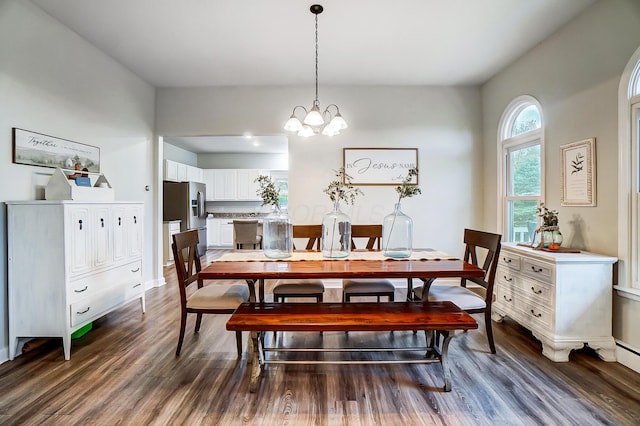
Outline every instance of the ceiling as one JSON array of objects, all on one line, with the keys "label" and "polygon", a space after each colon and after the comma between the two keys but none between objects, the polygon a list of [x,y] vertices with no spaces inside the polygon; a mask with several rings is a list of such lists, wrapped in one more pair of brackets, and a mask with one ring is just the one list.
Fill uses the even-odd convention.
[{"label": "ceiling", "polygon": [[268,154],[286,154],[288,151],[288,140],[286,135],[253,135],[233,136],[218,135],[214,136],[163,137],[163,142],[170,144],[197,154],[210,153],[235,153]]},{"label": "ceiling", "polygon": [[[270,0],[30,0],[50,15],[155,87],[186,87],[252,85],[314,85],[314,17],[308,7],[316,1]],[[499,71],[561,27],[596,0],[320,0],[325,10],[318,18],[319,34],[319,83],[342,85],[478,85],[484,83]],[[226,150],[225,146],[240,146],[238,141],[221,140],[222,145],[200,138],[170,142],[190,150],[199,149],[208,152]]]}]

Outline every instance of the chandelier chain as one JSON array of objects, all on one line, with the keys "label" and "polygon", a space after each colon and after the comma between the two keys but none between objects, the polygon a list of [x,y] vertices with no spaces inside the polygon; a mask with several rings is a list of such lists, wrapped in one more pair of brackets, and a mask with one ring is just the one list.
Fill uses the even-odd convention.
[{"label": "chandelier chain", "polygon": [[319,15],[315,14],[315,96],[316,104],[318,101],[318,16]]}]

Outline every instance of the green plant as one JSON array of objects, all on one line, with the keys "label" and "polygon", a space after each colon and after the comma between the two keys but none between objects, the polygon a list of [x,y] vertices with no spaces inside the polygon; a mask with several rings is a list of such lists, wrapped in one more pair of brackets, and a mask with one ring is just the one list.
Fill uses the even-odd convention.
[{"label": "green plant", "polygon": [[328,186],[324,191],[334,203],[341,200],[348,204],[353,204],[357,195],[363,195],[363,193],[360,189],[353,186],[352,181],[352,177],[346,173],[343,167],[336,171],[335,175],[337,179],[330,182]]},{"label": "green plant", "polygon": [[262,205],[272,205],[278,209],[280,208],[279,197],[279,191],[273,181],[269,176],[261,175],[255,179],[255,182],[258,183],[259,187],[256,191],[257,195],[262,198],[263,202]]},{"label": "green plant", "polygon": [[418,169],[414,167],[414,168],[409,169],[408,175],[404,178],[401,184],[395,188],[396,191],[399,195],[398,200],[399,204],[403,198],[407,198],[421,193],[421,191],[417,184],[410,183],[414,177],[418,177]]},{"label": "green plant", "polygon": [[537,209],[538,216],[542,218],[542,224],[545,226],[558,226],[558,211],[549,209],[545,206],[543,201]]}]

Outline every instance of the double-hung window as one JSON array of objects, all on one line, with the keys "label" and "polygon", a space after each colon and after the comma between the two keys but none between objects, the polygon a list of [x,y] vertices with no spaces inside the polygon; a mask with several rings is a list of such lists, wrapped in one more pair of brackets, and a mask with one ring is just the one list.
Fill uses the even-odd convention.
[{"label": "double-hung window", "polygon": [[535,99],[529,96],[521,96],[514,100],[507,108],[503,114],[499,128],[500,158],[500,173],[499,226],[502,230],[503,240],[513,242],[527,242],[532,241],[534,231],[537,227],[537,215],[536,210],[544,195],[543,136],[542,116],[539,104]]}]

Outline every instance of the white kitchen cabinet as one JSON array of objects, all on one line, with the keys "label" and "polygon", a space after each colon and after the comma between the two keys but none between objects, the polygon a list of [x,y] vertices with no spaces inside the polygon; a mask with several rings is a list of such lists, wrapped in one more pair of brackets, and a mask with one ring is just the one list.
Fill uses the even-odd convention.
[{"label": "white kitchen cabinet", "polygon": [[135,299],[139,299],[144,313],[145,305],[142,273],[143,221],[143,205],[139,203],[56,201],[7,202],[8,274],[9,359],[14,358],[19,338],[46,337],[59,337],[63,338],[64,358],[69,359],[72,333],[96,319]]},{"label": "white kitchen cabinet", "polygon": [[262,199],[257,194],[257,190],[259,189],[259,185],[255,180],[261,175],[269,176],[269,171],[256,169],[237,169],[237,199],[244,201],[261,201]]},{"label": "white kitchen cabinet", "polygon": [[581,348],[586,344],[597,352],[604,361],[616,361],[616,346],[612,334],[612,290],[613,268],[616,258],[587,252],[577,253],[557,253],[540,251],[510,243],[503,243],[497,268],[495,289],[496,299],[492,306],[492,319],[500,322],[504,316],[508,316],[530,330],[535,337],[541,341],[544,355],[554,361],[568,361],[571,350]]},{"label": "white kitchen cabinet", "polygon": [[207,218],[206,222],[207,226],[207,247],[211,248],[220,247],[220,220],[212,218]]},{"label": "white kitchen cabinet", "polygon": [[203,169],[203,181],[206,186],[206,201],[210,201],[214,200],[214,189],[215,191],[214,184],[214,169]]},{"label": "white kitchen cabinet", "polygon": [[212,200],[216,201],[227,200],[237,200],[237,190],[236,169],[214,169],[214,182],[213,189],[214,191]]},{"label": "white kitchen cabinet", "polygon": [[226,248],[233,247],[234,241],[234,231],[233,224],[229,224],[230,219],[226,219],[221,222],[220,227],[220,246]]},{"label": "white kitchen cabinet", "polygon": [[170,160],[164,160],[164,180],[169,181],[179,181],[178,178],[178,163],[174,161]]},{"label": "white kitchen cabinet", "polygon": [[203,174],[203,170],[197,167],[187,165],[186,168],[187,177],[187,181],[194,182],[199,182],[204,183]]},{"label": "white kitchen cabinet", "polygon": [[170,221],[163,222],[163,263],[165,266],[168,265],[173,264],[173,252],[171,246],[173,242],[172,236],[180,231],[181,220],[174,220]]},{"label": "white kitchen cabinet", "polygon": [[188,165],[181,163],[177,163],[177,181],[180,182],[184,182],[188,181],[187,169]]}]

